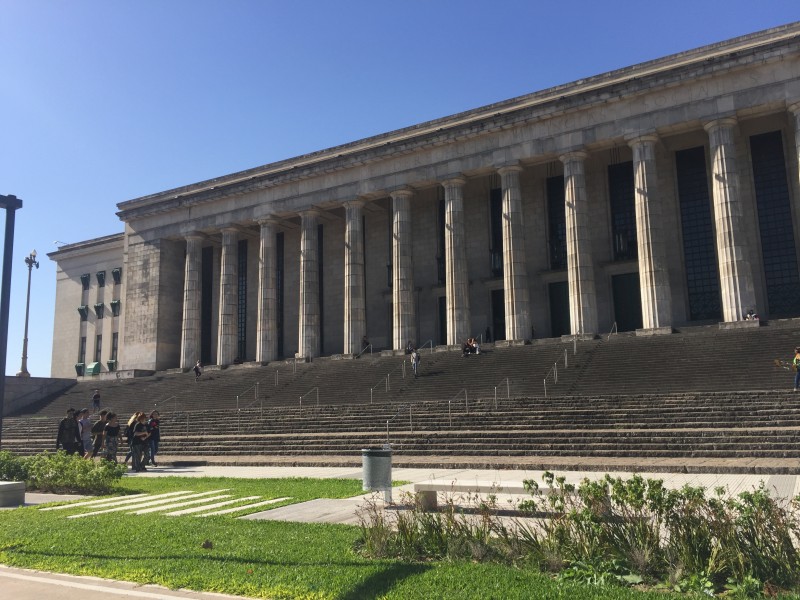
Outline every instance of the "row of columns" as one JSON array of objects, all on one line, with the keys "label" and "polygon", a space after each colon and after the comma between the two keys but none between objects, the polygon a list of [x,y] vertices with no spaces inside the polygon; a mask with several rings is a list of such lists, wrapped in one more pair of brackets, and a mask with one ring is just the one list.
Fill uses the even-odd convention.
[{"label": "row of columns", "polygon": [[[724,321],[738,320],[755,302],[753,275],[746,254],[739,180],[734,147],[735,118],[722,118],[704,125],[709,137],[713,202]],[[644,329],[671,329],[671,297],[666,256],[666,242],[655,154],[658,138],[654,135],[638,135],[627,140],[632,149],[639,272]],[[585,177],[586,151],[578,150],[559,156],[564,167],[568,278],[572,334],[594,334],[599,330],[591,242],[591,223]],[[506,340],[525,340],[531,329],[531,312],[526,261],[522,200],[519,178],[522,167],[516,164],[499,167],[502,189],[503,274],[505,303]],[[457,175],[443,181],[445,208],[446,300],[447,344],[457,344],[471,335],[463,189],[467,180]],[[416,337],[410,187],[392,192],[392,263],[393,347],[399,349]],[[366,333],[366,303],[364,279],[363,200],[345,202],[344,354],[358,354]],[[301,212],[299,357],[318,357],[320,350],[320,315],[317,210]],[[256,361],[266,362],[277,358],[277,308],[275,258],[276,222],[269,218],[260,219],[259,290]],[[223,229],[217,355],[219,364],[231,364],[236,355],[236,270],[235,255],[238,233],[233,227]],[[181,367],[190,368],[199,357],[200,319],[200,254],[203,235],[187,235]],[[800,103],[789,107],[800,132]],[[796,136],[797,152],[800,157],[800,136]]]}]

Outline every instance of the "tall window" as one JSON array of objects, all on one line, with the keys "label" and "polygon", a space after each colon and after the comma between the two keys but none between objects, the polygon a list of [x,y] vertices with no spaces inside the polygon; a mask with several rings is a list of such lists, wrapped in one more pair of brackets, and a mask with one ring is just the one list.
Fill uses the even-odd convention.
[{"label": "tall window", "polygon": [[755,191],[769,313],[773,316],[795,316],[800,313],[800,284],[786,170],[781,132],[777,131],[750,137],[750,141]]},{"label": "tall window", "polygon": [[284,286],[284,233],[280,232],[276,234],[276,323],[277,331],[277,356],[284,356]]},{"label": "tall window", "polygon": [[318,238],[317,242],[318,256],[318,287],[319,309],[319,325],[320,347],[320,352],[324,353],[324,344],[325,340],[324,333],[324,279],[324,240],[323,233],[324,229],[322,224],[318,224]]},{"label": "tall window", "polygon": [[118,354],[118,345],[119,333],[115,331],[112,335],[112,340],[111,355],[110,359],[116,361]]},{"label": "tall window", "polygon": [[446,205],[444,197],[444,190],[440,185],[439,190],[439,196],[437,208],[437,258],[437,279],[440,284],[444,283],[446,278],[446,260],[445,239]]},{"label": "tall window", "polygon": [[96,335],[95,353],[94,362],[101,362],[102,350],[102,335]]},{"label": "tall window", "polygon": [[200,356],[201,361],[205,364],[210,364],[212,355],[212,338],[213,340],[212,321],[213,275],[214,251],[213,247],[203,247],[201,253],[201,318],[200,337],[201,341]]},{"label": "tall window", "polygon": [[502,220],[503,216],[502,211],[502,188],[495,188],[490,190],[490,201],[489,205],[490,221],[490,237],[491,273],[493,277],[501,277],[503,274],[503,239]]},{"label": "tall window", "polygon": [[562,270],[567,268],[566,222],[564,176],[560,175],[547,178],[546,184],[547,190],[548,224],[550,260],[550,268],[554,270]]},{"label": "tall window", "polygon": [[683,242],[684,258],[686,273],[690,320],[704,320],[719,319],[721,315],[720,291],[717,264],[705,159],[705,150],[702,146],[676,152],[676,166]]},{"label": "tall window", "polygon": [[85,363],[87,336],[82,336],[79,342],[79,346],[78,363]]},{"label": "tall window", "polygon": [[238,287],[237,328],[237,355],[240,360],[245,361],[247,352],[246,347],[247,311],[247,248],[248,244],[247,240],[242,240],[238,242],[238,260],[237,281]]},{"label": "tall window", "polygon": [[608,166],[609,194],[612,220],[613,256],[616,261],[637,259],[637,241],[634,190],[633,162],[625,162]]}]

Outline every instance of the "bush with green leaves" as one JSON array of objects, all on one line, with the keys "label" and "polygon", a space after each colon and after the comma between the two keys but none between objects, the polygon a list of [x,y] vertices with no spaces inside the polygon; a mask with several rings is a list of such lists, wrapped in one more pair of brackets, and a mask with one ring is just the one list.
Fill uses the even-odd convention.
[{"label": "bush with green leaves", "polygon": [[0,481],[25,481],[27,478],[27,471],[24,459],[7,451],[0,451]]},{"label": "bush with green leaves", "polygon": [[0,480],[25,481],[27,489],[45,492],[68,493],[103,494],[110,493],[126,471],[126,467],[106,460],[97,461],[84,459],[77,455],[69,455],[62,451],[51,453],[47,452],[29,457],[19,457],[4,451],[0,453]]},{"label": "bush with green leaves", "polygon": [[[490,505],[480,503],[466,510],[449,502],[439,512],[429,513],[413,502],[410,510],[398,511],[392,524],[383,516],[374,533],[371,518],[362,518],[362,538],[367,555],[409,559],[464,558],[480,561],[502,561],[558,573],[560,578],[603,585],[635,585],[643,582],[672,591],[707,594],[723,593],[738,598],[777,594],[783,590],[800,591],[800,497],[787,501],[771,497],[763,483],[754,490],[730,496],[722,488],[709,495],[703,487],[686,486],[677,490],[667,490],[660,479],[645,479],[638,474],[624,480],[607,475],[597,482],[585,479],[577,486],[548,472],[542,476],[547,487],[542,490],[534,480],[524,482],[531,496],[518,507],[527,518],[504,523]],[[380,553],[371,552],[380,545]]]}]

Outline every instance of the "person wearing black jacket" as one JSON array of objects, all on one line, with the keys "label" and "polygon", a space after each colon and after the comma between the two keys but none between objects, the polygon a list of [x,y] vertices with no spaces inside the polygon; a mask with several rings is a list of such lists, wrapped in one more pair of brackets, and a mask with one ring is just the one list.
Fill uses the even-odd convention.
[{"label": "person wearing black jacket", "polygon": [[56,443],[56,450],[63,448],[67,454],[76,454],[82,447],[82,443],[78,423],[75,417],[75,409],[69,408],[66,413],[66,417],[60,421]]},{"label": "person wearing black jacket", "polygon": [[160,434],[160,415],[157,410],[153,410],[150,414],[147,424],[147,430],[150,435],[147,440],[150,450],[149,459],[152,466],[158,466],[155,458],[159,448]]}]

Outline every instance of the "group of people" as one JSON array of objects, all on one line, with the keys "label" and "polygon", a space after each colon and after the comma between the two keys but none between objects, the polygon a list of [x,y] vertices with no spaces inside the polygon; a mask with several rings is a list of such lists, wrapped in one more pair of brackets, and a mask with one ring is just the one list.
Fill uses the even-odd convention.
[{"label": "group of people", "polygon": [[462,356],[465,357],[471,354],[480,354],[480,346],[478,342],[474,337],[469,337],[462,345]]},{"label": "group of people", "polygon": [[146,464],[157,466],[155,458],[159,448],[160,436],[160,414],[155,410],[148,415],[143,412],[135,412],[128,421],[126,429],[123,431],[117,414],[104,409],[99,412],[99,418],[93,423],[88,408],[76,412],[74,408],[69,408],[59,424],[56,443],[56,450],[62,449],[68,454],[78,454],[87,459],[93,459],[99,455],[108,460],[116,463],[120,436],[128,445],[129,449],[124,461],[132,460],[133,471],[146,471]]}]

